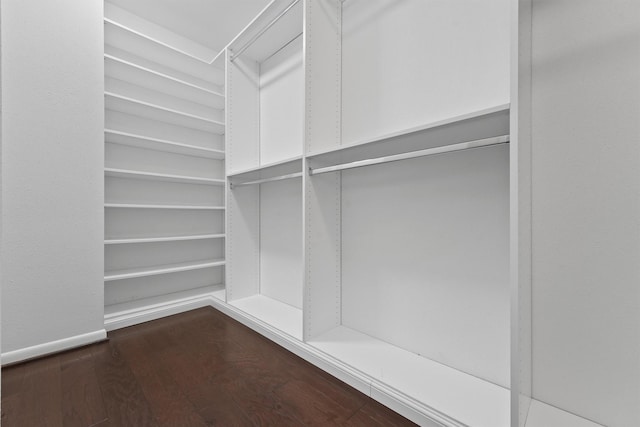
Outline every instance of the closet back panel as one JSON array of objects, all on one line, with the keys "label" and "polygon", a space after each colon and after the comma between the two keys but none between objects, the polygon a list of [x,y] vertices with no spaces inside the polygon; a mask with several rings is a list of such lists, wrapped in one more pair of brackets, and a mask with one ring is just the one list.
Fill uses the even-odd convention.
[{"label": "closet back panel", "polygon": [[303,242],[302,229],[302,204],[301,179],[293,179],[284,181],[262,184],[260,190],[260,292],[267,296],[298,308],[302,308],[302,286],[303,274],[302,269],[303,261],[302,246]]},{"label": "closet back panel", "polygon": [[109,239],[116,238],[127,238],[173,236],[224,233],[224,214],[219,211],[197,210],[190,211],[168,210],[159,209],[152,212],[147,209],[112,209],[105,218],[105,237]]},{"label": "closet back panel", "polygon": [[224,258],[224,239],[203,239],[201,240],[177,241],[149,243],[117,244],[105,245],[105,270],[133,269],[134,268],[160,266],[188,262],[205,261]]},{"label": "closet back panel", "polygon": [[460,370],[504,386],[509,386],[509,187],[508,146],[499,146],[352,170],[342,173],[342,324]]},{"label": "closet back panel", "polygon": [[477,1],[473,0],[440,1],[432,0],[346,0],[343,5],[342,72],[343,144],[408,128],[509,102],[510,0]]},{"label": "closet back panel", "polygon": [[302,155],[304,100],[303,92],[304,81],[302,45],[302,36],[300,36],[260,64],[260,164],[268,164],[276,161]]}]

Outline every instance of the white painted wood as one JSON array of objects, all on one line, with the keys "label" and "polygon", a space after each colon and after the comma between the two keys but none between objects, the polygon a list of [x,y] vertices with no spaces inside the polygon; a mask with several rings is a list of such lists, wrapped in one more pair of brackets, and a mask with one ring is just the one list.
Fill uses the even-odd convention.
[{"label": "white painted wood", "polygon": [[180,293],[191,290],[223,284],[224,266],[207,268],[190,270],[157,275],[110,281],[105,283],[105,309],[109,311],[107,307],[126,303],[135,306],[144,307],[149,299],[156,298],[164,302],[169,302],[173,297],[179,297]]},{"label": "white painted wood", "polygon": [[161,266],[147,268],[133,269],[106,271],[104,278],[105,282],[109,281],[129,279],[140,277],[150,276],[194,270],[214,267],[223,266],[225,262],[224,260],[214,260],[209,262],[191,262],[187,263],[165,264]]},{"label": "white painted wood", "polygon": [[531,16],[532,0],[519,0],[512,3],[511,16],[512,23],[511,34],[511,63],[510,156],[510,261],[511,303],[511,369],[510,374],[512,397],[511,413],[512,427],[524,427],[527,418],[532,395],[531,300],[531,164]]},{"label": "white painted wood", "polygon": [[127,204],[105,203],[105,208],[112,208],[135,209],[168,209],[191,210],[225,210],[224,206],[210,206],[188,205],[158,205],[136,204]]},{"label": "white painted wood", "polygon": [[132,146],[147,149],[165,151],[179,154],[216,159],[224,159],[224,150],[220,150],[208,148],[172,141],[124,132],[119,131],[112,129],[105,129],[105,142],[113,143]]},{"label": "white painted wood", "polygon": [[395,346],[345,327],[338,327],[309,341],[313,346],[371,377],[374,381],[385,384],[417,401],[424,411],[430,411],[433,419],[445,425],[488,427],[509,426],[509,390],[407,351],[401,349]]},{"label": "white painted wood", "polygon": [[598,424],[557,408],[536,400],[532,400],[526,421],[526,427],[604,427],[600,424]]},{"label": "white painted wood", "polygon": [[215,285],[202,288],[192,289],[167,295],[162,295],[141,300],[112,305],[105,307],[105,330],[110,331],[130,326],[203,307],[209,306],[211,297],[217,297],[224,293],[224,289],[223,285]]},{"label": "white painted wood", "polygon": [[130,170],[111,168],[105,168],[105,176],[124,178],[137,179],[149,179],[173,182],[207,185],[225,185],[225,179],[217,179],[198,177],[167,174]]},{"label": "white painted wood", "polygon": [[67,350],[91,344],[105,340],[107,338],[105,329],[102,329],[94,331],[72,336],[57,340],[47,342],[2,353],[1,358],[3,367],[15,363],[22,362]]},{"label": "white painted wood", "polygon": [[184,206],[224,206],[224,186],[193,185],[188,183],[112,177],[107,176],[105,180],[106,190],[106,203],[111,204],[153,205]]},{"label": "white painted wood", "polygon": [[304,22],[305,27],[304,44],[305,79],[305,153],[311,153],[328,149],[333,149],[341,145],[341,118],[342,108],[341,104],[342,58],[342,0],[307,0],[305,4],[305,11]]},{"label": "white painted wood", "polygon": [[509,249],[508,146],[502,145],[432,157],[419,158],[342,172],[342,324],[457,369],[505,387],[509,387]]},{"label": "white painted wood", "polygon": [[226,271],[227,298],[228,302],[254,295],[259,292],[260,268],[259,264],[260,208],[260,186],[247,186],[238,188],[232,191],[227,190],[226,230],[227,235],[225,252],[228,263]]},{"label": "white painted wood", "polygon": [[113,78],[129,82],[133,84],[158,91],[204,105],[216,108],[224,108],[224,93],[212,90],[155,70],[120,58],[109,54],[105,54],[105,74]]},{"label": "white painted wood", "polygon": [[305,319],[304,326],[305,340],[313,339],[320,334],[340,325],[342,308],[341,303],[341,179],[339,173],[330,173],[306,178],[305,183],[305,265],[304,310]]},{"label": "white painted wood", "polygon": [[212,234],[223,233],[224,215],[222,211],[195,210],[176,210],[170,209],[164,210],[128,209],[111,209],[105,217],[104,231],[106,239],[139,238],[146,238],[151,236],[192,235]]},{"label": "white painted wood", "polygon": [[105,79],[105,92],[124,96],[142,102],[174,111],[193,116],[200,117],[218,122],[223,123],[224,119],[223,106],[213,107],[170,94],[167,94],[155,88],[150,88],[117,78],[112,75],[108,75]]},{"label": "white painted wood", "polygon": [[110,44],[108,37],[105,41],[104,54],[118,58],[124,61],[135,64],[146,69],[149,69],[161,74],[195,86],[217,93],[224,93],[224,81],[220,84],[216,84],[210,81],[192,75],[186,70],[176,69],[176,63],[162,64],[140,56],[135,53],[129,52],[126,45],[123,46],[119,45],[115,46]]},{"label": "white painted wood", "polygon": [[220,239],[226,236],[223,234],[207,234],[203,235],[175,236],[143,238],[121,239],[111,239],[105,240],[105,245],[124,244],[147,243],[167,242],[176,241],[196,240],[209,239]]},{"label": "white painted wood", "polygon": [[260,294],[272,298],[302,310],[302,293],[303,273],[302,269],[303,255],[302,204],[302,183],[300,178],[264,184],[260,185]]},{"label": "white painted wood", "polygon": [[457,115],[509,102],[510,0],[437,2],[418,0],[350,0],[343,3],[342,34],[342,140],[345,144]]},{"label": "white painted wood", "polygon": [[[127,51],[141,58],[170,67],[183,69],[189,74],[218,86],[223,84],[224,76],[220,69],[191,57],[169,46],[168,44],[160,43],[152,37],[148,37],[141,32],[122,24],[115,20],[105,18],[104,24],[105,38],[110,45],[114,46]],[[179,67],[175,66],[180,63]]]},{"label": "white painted wood", "polygon": [[190,145],[217,150],[224,150],[224,135],[220,134],[212,134],[202,130],[186,128],[173,124],[107,109],[105,112],[105,127],[110,130],[142,136],[161,140],[174,141]]},{"label": "white painted wood", "polygon": [[533,2],[532,21],[532,170],[533,268],[532,304],[533,398],[607,426],[616,427],[640,425],[640,265],[640,119],[640,3],[635,1],[608,2],[600,0],[577,2],[561,0],[552,2]]},{"label": "white painted wood", "polygon": [[228,126],[226,134],[226,166],[228,175],[260,165],[259,130],[260,113],[259,108],[259,66],[257,62],[247,60],[239,58],[232,62],[227,59],[227,79],[226,88],[229,94],[227,98],[226,119]]},{"label": "white painted wood", "polygon": [[204,63],[211,63],[213,58],[217,53],[215,49],[212,49],[186,37],[180,35],[160,25],[153,23],[117,6],[111,2],[105,2],[104,11],[105,21],[114,22],[141,37],[158,44],[165,48],[173,50],[178,53]]},{"label": "white painted wood", "polygon": [[199,263],[208,262],[214,259],[222,259],[224,255],[224,241],[220,239],[196,239],[194,240],[177,240],[161,242],[143,242],[115,245],[105,245],[105,270],[132,270],[148,268],[155,268],[165,264],[188,263]]},{"label": "white painted wood", "polygon": [[260,320],[273,327],[297,339],[302,339],[302,313],[300,309],[263,295],[256,295],[232,301],[231,305],[241,310],[250,316]]},{"label": "white painted wood", "polygon": [[304,103],[304,82],[302,44],[302,37],[298,37],[262,63],[260,69],[260,164],[267,164],[302,155],[302,151]]},{"label": "white painted wood", "polygon": [[147,172],[185,176],[192,176],[215,179],[224,179],[224,162],[220,159],[213,159],[179,154],[154,150],[149,150],[141,148],[118,144],[106,143],[105,148],[105,166],[109,168],[131,170],[136,170],[142,172]]},{"label": "white painted wood", "polygon": [[119,112],[142,117],[157,121],[168,123],[180,126],[208,132],[220,134],[224,133],[224,123],[204,117],[186,113],[146,102],[125,96],[119,95],[115,93],[105,92],[105,107],[110,110],[120,111]]}]

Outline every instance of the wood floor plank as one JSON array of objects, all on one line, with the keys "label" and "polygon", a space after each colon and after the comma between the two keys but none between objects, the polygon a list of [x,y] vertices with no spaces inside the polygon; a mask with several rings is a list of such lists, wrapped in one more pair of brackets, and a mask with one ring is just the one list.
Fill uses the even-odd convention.
[{"label": "wood floor plank", "polygon": [[107,414],[104,407],[102,395],[95,370],[92,347],[91,346],[60,354],[61,375],[62,415],[64,427],[84,427],[94,425],[107,420]]},{"label": "wood floor plank", "polygon": [[143,426],[156,427],[158,424],[136,379],[120,353],[115,342],[111,341],[101,345],[97,345],[92,348],[96,372],[100,385],[106,411],[109,419],[115,426]]},{"label": "wood floor plank", "polygon": [[410,426],[414,424],[354,389],[211,307],[209,307],[110,332],[109,341],[3,369],[2,427],[55,427],[59,426],[110,427],[298,426],[310,425],[333,426]]}]

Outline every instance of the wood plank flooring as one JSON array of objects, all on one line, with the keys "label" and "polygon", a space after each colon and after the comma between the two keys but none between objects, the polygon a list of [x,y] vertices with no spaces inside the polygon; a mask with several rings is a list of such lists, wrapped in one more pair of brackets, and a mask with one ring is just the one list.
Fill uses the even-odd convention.
[{"label": "wood plank flooring", "polygon": [[409,426],[411,422],[212,308],[208,307],[111,332],[109,341],[2,369],[2,427],[90,427],[121,427],[286,426]]}]

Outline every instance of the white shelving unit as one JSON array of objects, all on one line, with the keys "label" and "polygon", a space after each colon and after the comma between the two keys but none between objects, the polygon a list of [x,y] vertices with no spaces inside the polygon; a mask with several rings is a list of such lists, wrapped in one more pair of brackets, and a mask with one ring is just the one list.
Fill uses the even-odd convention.
[{"label": "white shelving unit", "polygon": [[[532,406],[529,426],[593,425],[579,417],[526,398],[528,350],[513,343],[530,339],[530,331],[513,321],[513,301],[528,301],[509,276],[528,242],[513,239],[514,230],[527,228],[514,206],[519,190],[512,177],[526,172],[526,157],[513,157],[520,147],[511,145],[510,64],[510,2],[451,3],[436,9],[428,2],[309,0],[275,0],[227,47],[227,136],[226,301],[212,299],[212,305],[423,426],[524,427],[527,414],[515,408]],[[513,378],[513,363],[526,367]]]},{"label": "white shelving unit", "polygon": [[[304,85],[302,45],[303,3],[299,2],[280,8],[281,2],[274,2],[228,46],[227,61],[227,89],[238,96],[227,99],[227,122],[234,124],[228,127],[226,146],[229,187],[227,191],[227,228],[226,253],[232,267],[227,273],[227,302],[247,315],[271,325],[286,334],[298,340],[302,339],[302,281],[303,277],[302,202],[302,172]],[[273,15],[281,15],[270,26],[267,22]]]},{"label": "white shelving unit", "polygon": [[225,213],[224,188],[225,181],[224,120],[225,99],[223,62],[207,63],[193,53],[203,49],[196,44],[164,32],[164,39],[145,33],[149,23],[110,5],[105,10],[105,322],[107,330],[122,327],[209,304],[211,297],[224,295],[224,217]]}]

